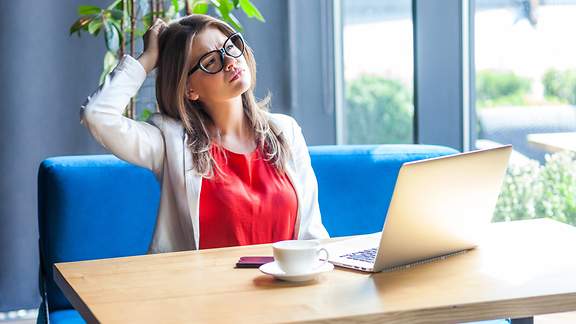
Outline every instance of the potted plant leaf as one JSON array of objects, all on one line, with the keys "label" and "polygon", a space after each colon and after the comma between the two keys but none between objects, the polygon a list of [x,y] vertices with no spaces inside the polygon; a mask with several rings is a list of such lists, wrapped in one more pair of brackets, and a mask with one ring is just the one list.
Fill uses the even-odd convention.
[{"label": "potted plant leaf", "polygon": [[[79,5],[78,10],[79,18],[70,26],[70,35],[76,34],[80,36],[85,32],[95,37],[102,34],[105,42],[106,50],[103,59],[103,66],[100,78],[100,84],[104,81],[105,76],[116,66],[120,58],[125,54],[135,55],[136,41],[141,37],[156,18],[161,18],[167,22],[185,15],[194,14],[211,14],[233,26],[237,31],[242,31],[243,27],[234,12],[240,11],[244,12],[248,18],[253,18],[265,23],[264,18],[255,5],[249,0],[118,0],[114,0],[108,6],[100,7],[92,5]],[[136,118],[136,106],[134,100],[131,100],[125,115],[131,118]],[[146,115],[151,112],[145,109],[142,113]]]}]

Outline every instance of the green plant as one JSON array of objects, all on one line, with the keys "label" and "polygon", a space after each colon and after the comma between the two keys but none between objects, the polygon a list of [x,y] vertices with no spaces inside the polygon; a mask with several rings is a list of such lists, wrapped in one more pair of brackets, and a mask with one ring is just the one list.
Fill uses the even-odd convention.
[{"label": "green plant", "polygon": [[540,173],[540,180],[542,184],[542,189],[541,198],[536,205],[537,213],[544,217],[549,217],[570,224],[576,225],[576,153],[572,152],[564,152],[551,155],[546,157],[546,165],[542,169]]},{"label": "green plant", "polygon": [[550,69],[545,72],[542,81],[544,88],[544,93],[547,99],[564,103],[568,103],[576,105],[576,70],[567,70],[561,71],[553,69]]},{"label": "green plant", "polygon": [[[78,7],[79,18],[70,26],[70,35],[75,34],[80,36],[84,31],[96,37],[102,33],[106,47],[106,52],[103,59],[103,68],[100,78],[100,84],[104,81],[105,76],[117,65],[119,59],[125,54],[135,55],[135,44],[157,17],[166,21],[194,13],[199,14],[209,14],[211,9],[219,18],[228,23],[240,32],[243,28],[234,13],[235,10],[241,10],[249,17],[264,22],[264,18],[257,8],[248,0],[119,0],[115,0],[105,7],[101,7],[90,5],[82,5]],[[134,101],[131,101],[127,115],[132,118],[136,117]]]},{"label": "green plant", "polygon": [[547,156],[545,164],[541,166],[535,161],[527,165],[521,166],[510,166],[495,210],[494,221],[504,221],[545,217],[551,218],[569,224],[576,225],[576,153],[566,151]]},{"label": "green plant", "polygon": [[413,143],[413,102],[411,92],[399,81],[386,79],[381,77],[364,75],[357,79],[347,83],[346,90],[346,101],[347,143],[354,144],[360,144],[369,143],[373,144],[388,143]]},{"label": "green plant", "polygon": [[539,182],[540,168],[538,161],[531,161],[529,164],[520,166],[510,165],[503,183],[501,192],[496,205],[493,221],[505,221],[537,218],[536,207],[536,202],[540,199],[542,190],[540,180]]},{"label": "green plant", "polygon": [[526,105],[525,97],[529,92],[531,88],[531,80],[518,76],[512,72],[484,70],[477,73],[476,78],[476,94],[478,107],[488,107],[504,105]]}]

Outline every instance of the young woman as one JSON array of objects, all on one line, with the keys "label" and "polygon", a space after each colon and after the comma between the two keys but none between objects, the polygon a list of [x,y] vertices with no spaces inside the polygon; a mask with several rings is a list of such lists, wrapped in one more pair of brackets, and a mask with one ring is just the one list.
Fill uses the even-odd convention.
[{"label": "young woman", "polygon": [[[289,239],[312,239],[329,237],[321,221],[317,195],[317,181],[311,166],[309,154],[300,128],[292,117],[269,113],[265,103],[257,102],[253,93],[256,79],[256,66],[253,54],[240,35],[225,23],[206,15],[190,15],[167,25],[158,19],[144,36],[144,52],[137,60],[125,55],[103,84],[81,107],[81,121],[101,144],[121,159],[152,170],[161,184],[161,196],[156,225],[148,253],[153,253],[266,243]],[[135,121],[121,116],[125,107],[141,86],[149,72],[157,67],[156,92],[160,113],[153,115],[147,123]]]}]

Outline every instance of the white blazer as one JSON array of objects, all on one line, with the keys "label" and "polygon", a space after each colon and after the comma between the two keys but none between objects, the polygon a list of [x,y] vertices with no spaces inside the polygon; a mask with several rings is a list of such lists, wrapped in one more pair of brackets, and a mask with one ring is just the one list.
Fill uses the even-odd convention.
[{"label": "white blazer", "polygon": [[[187,134],[179,121],[161,114],[155,114],[146,122],[135,121],[122,116],[123,110],[144,82],[147,74],[140,63],[129,55],[125,55],[114,70],[107,76],[104,83],[89,97],[81,108],[81,123],[87,127],[95,139],[119,158],[136,165],[150,169],[155,175],[161,185],[161,198],[153,237],[147,253],[157,253],[198,249],[200,240],[199,219],[199,201],[202,178],[192,167],[191,153],[187,145]],[[316,177],[312,168],[308,150],[300,128],[294,119],[286,115],[269,113],[269,119],[281,130],[288,142],[293,157],[287,162],[286,171],[296,191],[298,203],[298,211],[295,227],[295,239],[308,239],[327,238],[328,234],[322,223],[318,201],[318,189]]]}]

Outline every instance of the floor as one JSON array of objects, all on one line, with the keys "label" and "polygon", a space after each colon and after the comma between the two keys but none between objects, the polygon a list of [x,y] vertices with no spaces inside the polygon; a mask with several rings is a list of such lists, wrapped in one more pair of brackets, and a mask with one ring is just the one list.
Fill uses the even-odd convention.
[{"label": "floor", "polygon": [[4,313],[0,312],[0,324],[35,324],[37,315],[38,314],[37,310],[20,310],[18,311],[13,311]]},{"label": "floor", "polygon": [[534,322],[536,324],[571,324],[576,323],[576,312],[569,312],[565,313],[562,313],[552,314],[540,316],[536,316]]}]

